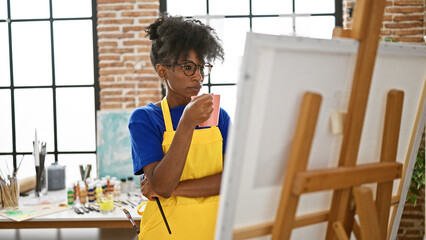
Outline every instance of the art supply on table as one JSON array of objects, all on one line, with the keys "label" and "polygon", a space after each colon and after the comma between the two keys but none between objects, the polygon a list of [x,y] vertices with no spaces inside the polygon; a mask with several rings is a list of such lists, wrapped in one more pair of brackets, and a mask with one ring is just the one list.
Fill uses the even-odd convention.
[{"label": "art supply on table", "polygon": [[107,180],[102,180],[101,183],[103,192],[105,195],[108,191],[108,189]]},{"label": "art supply on table", "polygon": [[83,211],[79,208],[75,206],[73,206],[74,211],[78,214],[84,214],[84,211]]},{"label": "art supply on table", "polygon": [[42,142],[40,146],[37,135],[37,130],[35,130],[35,138],[33,144],[33,153],[35,161],[36,180],[35,193],[36,196],[40,198],[41,194],[46,194],[48,189],[47,182],[47,172],[44,165],[47,152],[46,149],[46,142]]},{"label": "art supply on table", "polygon": [[127,193],[128,191],[128,184],[126,180],[126,178],[122,178],[120,179],[121,181],[121,193]]},{"label": "art supply on table", "polygon": [[121,183],[120,181],[116,181],[114,185],[114,198],[116,198],[116,199],[120,197],[121,195]]},{"label": "art supply on table", "polygon": [[66,175],[65,166],[59,165],[59,164],[55,162],[48,166],[47,170],[48,174],[47,173],[48,179],[48,190],[60,190],[65,188],[65,183]]},{"label": "art supply on table", "polygon": [[133,208],[138,206],[129,200],[126,200],[122,202],[126,202],[131,205],[132,209]]},{"label": "art supply on table", "polygon": [[[18,166],[15,170],[13,174],[13,176],[17,176],[17,173],[20,167],[25,156],[25,154],[23,154],[19,164]],[[7,162],[6,163],[7,165]]]},{"label": "art supply on table", "polygon": [[136,230],[137,234],[141,233],[140,232],[139,228],[138,228],[133,219],[131,216],[130,212],[127,209],[123,208],[123,212],[125,213],[127,217],[130,221],[134,229]]},{"label": "art supply on table", "polygon": [[90,212],[89,208],[85,207],[86,202],[85,204],[77,204],[77,207],[83,211],[83,212],[88,213]]},{"label": "art supply on table", "polygon": [[74,202],[77,198],[77,192],[78,188],[77,190],[77,184],[73,184],[73,194]]},{"label": "art supply on table", "polygon": [[0,212],[0,215],[6,217],[10,219],[18,222],[30,219],[37,217],[46,215],[58,212],[67,210],[69,208],[66,206],[55,204],[40,204],[42,205],[37,205],[25,208],[21,208],[18,210],[9,211],[5,212]]},{"label": "art supply on table", "polygon": [[110,178],[112,178],[108,175],[103,178],[101,179],[106,181],[107,190],[107,192],[110,184]]},{"label": "art supply on table", "polygon": [[111,179],[107,185],[108,193],[112,193],[112,194],[114,193],[114,189],[115,181],[112,180]]},{"label": "art supply on table", "polygon": [[28,177],[20,179],[19,180],[18,182],[19,186],[19,190],[20,194],[22,194],[34,189],[36,185],[36,176],[30,176],[32,177]]},{"label": "art supply on table", "polygon": [[135,182],[133,181],[133,177],[128,177],[127,180],[127,184],[128,182],[127,187],[128,187],[127,192],[131,192],[135,191]]},{"label": "art supply on table", "polygon": [[103,191],[101,183],[98,183],[96,186],[95,192],[96,202],[98,203],[100,202],[100,198],[103,193]]},{"label": "art supply on table", "polygon": [[1,202],[0,209],[15,209],[19,207],[19,197],[18,182],[16,176],[12,176],[8,175],[4,176],[1,173],[0,182],[0,194]]},{"label": "art supply on table", "polygon": [[80,203],[85,204],[87,201],[87,195],[86,184],[85,186],[84,182],[81,182],[80,186],[79,184],[79,199]]},{"label": "art supply on table", "polygon": [[74,189],[71,187],[69,187],[67,191],[67,201],[68,205],[73,205],[74,203]]},{"label": "art supply on table", "polygon": [[160,202],[158,198],[159,197],[154,197],[156,202],[161,214],[166,226],[169,233],[170,235],[171,233],[171,231],[169,226],[165,215]]},{"label": "art supply on table", "polygon": [[99,205],[101,212],[105,213],[108,212],[112,211],[114,208],[114,200],[112,195],[108,193],[107,194],[103,194],[100,196],[100,200]]},{"label": "art supply on table", "polygon": [[96,205],[87,203],[86,202],[85,207],[92,211],[100,212],[99,206],[98,208]]},{"label": "art supply on table", "polygon": [[95,192],[94,183],[89,183],[88,186],[88,202],[90,203],[94,203],[96,200]]},{"label": "art supply on table", "polygon": [[86,168],[83,167],[83,165],[79,165],[80,174],[81,176],[81,180],[85,182],[90,176],[90,174],[92,166],[91,164],[87,164]]}]

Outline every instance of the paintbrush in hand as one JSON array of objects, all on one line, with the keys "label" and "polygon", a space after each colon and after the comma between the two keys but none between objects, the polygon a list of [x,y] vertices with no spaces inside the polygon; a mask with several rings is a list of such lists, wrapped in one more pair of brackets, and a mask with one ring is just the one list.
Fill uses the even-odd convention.
[{"label": "paintbrush in hand", "polygon": [[164,221],[166,226],[169,233],[170,235],[171,233],[171,231],[169,226],[165,215],[160,202],[158,198],[159,197],[154,197],[154,199],[155,199],[159,209]]}]

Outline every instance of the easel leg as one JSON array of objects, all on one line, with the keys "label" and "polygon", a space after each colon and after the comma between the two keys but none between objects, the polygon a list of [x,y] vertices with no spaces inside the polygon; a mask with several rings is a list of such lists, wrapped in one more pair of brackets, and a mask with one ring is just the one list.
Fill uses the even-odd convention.
[{"label": "easel leg", "polygon": [[333,229],[335,230],[335,234],[336,234],[338,240],[349,240],[348,236],[346,235],[346,231],[344,230],[343,225],[339,222],[335,222],[333,225]]},{"label": "easel leg", "polygon": [[[360,41],[350,99],[342,143],[342,147],[339,162],[339,166],[352,166],[356,165],[359,147],[368,98],[377,50],[380,29],[384,12],[386,0],[358,0],[354,15],[354,21],[351,36]],[[327,233],[327,239],[336,239],[332,225],[336,221],[340,221],[349,235],[353,224],[353,211],[349,209],[349,201],[351,193],[350,189],[339,190],[334,192],[333,196]]]},{"label": "easel leg", "polygon": [[364,187],[358,187],[354,188],[354,192],[356,204],[356,211],[358,214],[360,222],[361,238],[363,240],[373,240],[382,239],[380,232],[378,218],[377,214],[375,210],[374,202],[372,192],[370,188]]},{"label": "easel leg", "polygon": [[303,98],[301,109],[299,113],[297,126],[292,145],[287,167],[279,206],[272,232],[272,240],[282,240],[289,239],[291,234],[299,199],[299,196],[295,195],[291,192],[294,181],[294,176],[298,173],[306,170],[309,155],[319,113],[321,102],[321,96],[318,94],[310,93],[306,93]]},{"label": "easel leg", "polygon": [[[388,93],[387,100],[385,119],[382,141],[382,146],[380,160],[382,162],[395,162],[397,154],[400,126],[402,113],[404,94],[402,91],[392,90]],[[391,182],[378,183],[376,194],[376,206],[382,239],[385,240],[387,237],[387,233],[392,195],[393,180]]]}]

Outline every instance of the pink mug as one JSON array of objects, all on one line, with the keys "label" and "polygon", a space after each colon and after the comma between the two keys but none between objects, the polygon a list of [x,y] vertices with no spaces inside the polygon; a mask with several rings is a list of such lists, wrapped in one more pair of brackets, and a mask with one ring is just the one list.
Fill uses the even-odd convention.
[{"label": "pink mug", "polygon": [[[220,95],[216,94],[213,94],[213,109],[214,109],[209,119],[204,122],[199,124],[198,126],[200,127],[217,126],[218,124],[219,115],[220,103]],[[191,99],[192,100],[198,97],[199,96],[192,96]]]}]

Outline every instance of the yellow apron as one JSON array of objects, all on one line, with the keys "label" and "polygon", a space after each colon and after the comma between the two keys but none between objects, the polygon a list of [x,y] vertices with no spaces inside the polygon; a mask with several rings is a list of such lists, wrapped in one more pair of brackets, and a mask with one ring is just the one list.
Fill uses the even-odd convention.
[{"label": "yellow apron", "polygon": [[[172,233],[170,236],[157,205],[155,201],[148,201],[141,219],[139,240],[165,240],[169,239],[178,240],[196,240],[213,239],[214,237],[219,196],[190,198],[178,196],[167,198],[159,198]],[[222,171],[223,164],[222,159],[222,136],[217,126],[212,126],[211,128],[199,129],[194,130],[191,144],[180,181],[199,178],[219,173]],[[169,108],[165,97],[161,103],[166,132],[164,132],[162,145],[164,154],[168,152],[175,133],[173,129]]]}]

